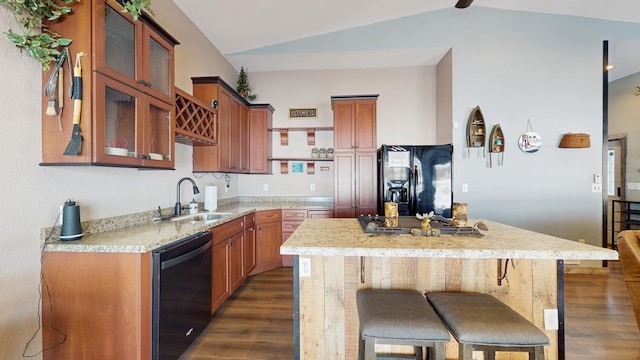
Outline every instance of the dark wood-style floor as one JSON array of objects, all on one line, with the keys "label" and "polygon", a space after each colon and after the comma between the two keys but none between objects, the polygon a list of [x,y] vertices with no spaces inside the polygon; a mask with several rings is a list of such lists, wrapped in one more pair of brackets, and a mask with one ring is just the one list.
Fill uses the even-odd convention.
[{"label": "dark wood-style floor", "polygon": [[[292,271],[288,266],[251,277],[214,316],[209,326],[183,356],[182,360],[285,360],[293,358],[292,283]],[[640,360],[640,336],[618,262],[610,262],[610,275],[565,275],[566,360]]]}]

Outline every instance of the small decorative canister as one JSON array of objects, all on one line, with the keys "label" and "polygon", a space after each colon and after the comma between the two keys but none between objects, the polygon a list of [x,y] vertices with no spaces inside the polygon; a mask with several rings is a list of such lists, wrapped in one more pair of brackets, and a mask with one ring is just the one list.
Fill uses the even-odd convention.
[{"label": "small decorative canister", "polygon": [[452,222],[455,227],[463,227],[467,226],[468,209],[466,203],[453,203],[452,208]]},{"label": "small decorative canister", "polygon": [[384,206],[385,218],[385,227],[398,227],[399,225],[399,221],[398,204],[394,202],[385,202]]}]

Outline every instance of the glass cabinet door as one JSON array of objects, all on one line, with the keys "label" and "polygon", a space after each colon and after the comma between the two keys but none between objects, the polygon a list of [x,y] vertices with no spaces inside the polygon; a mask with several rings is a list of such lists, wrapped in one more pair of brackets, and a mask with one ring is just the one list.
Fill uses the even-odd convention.
[{"label": "glass cabinet door", "polygon": [[136,116],[137,98],[106,86],[105,91],[104,135],[105,150],[105,154],[121,156],[131,156],[136,157],[136,128],[135,124],[136,120]]},{"label": "glass cabinet door", "polygon": [[169,61],[169,51],[154,39],[150,37],[149,46],[150,55],[149,60],[149,79],[151,83],[150,87],[160,92],[166,96],[170,96],[170,91],[169,84],[170,80],[169,75],[170,66]]},{"label": "glass cabinet door", "polygon": [[[96,56],[99,71],[119,80],[130,84],[134,87],[137,80],[136,65],[140,59],[138,54],[136,54],[136,32],[139,31],[134,23],[124,14],[105,3],[104,8],[104,13],[98,22],[98,27],[103,26],[104,30],[99,32],[97,44],[98,44],[98,49],[104,51],[103,56]],[[100,6],[97,11],[100,11]]]},{"label": "glass cabinet door", "polygon": [[158,100],[152,98],[148,98],[148,103],[147,112],[148,110],[147,120],[145,123],[145,137],[146,143],[145,147],[146,155],[146,159],[160,161],[171,161],[173,156],[172,152],[174,139],[174,131],[171,120],[172,112],[172,107]]},{"label": "glass cabinet door", "polygon": [[173,65],[173,46],[162,37],[150,29],[145,25],[143,31],[143,77],[147,88],[142,90],[171,103],[173,100],[173,90],[170,85],[174,81],[171,77]]},{"label": "glass cabinet door", "polygon": [[139,117],[141,98],[137,95],[141,93],[103,75],[98,75],[96,95],[98,98],[96,111],[95,150],[96,162],[129,165],[135,165],[141,162],[139,158],[140,133],[137,123]]},{"label": "glass cabinet door", "polygon": [[136,81],[136,26],[120,12],[114,9],[109,6],[105,6],[104,21],[104,31],[101,36],[104,36],[104,66],[110,70],[114,71],[132,81]]}]

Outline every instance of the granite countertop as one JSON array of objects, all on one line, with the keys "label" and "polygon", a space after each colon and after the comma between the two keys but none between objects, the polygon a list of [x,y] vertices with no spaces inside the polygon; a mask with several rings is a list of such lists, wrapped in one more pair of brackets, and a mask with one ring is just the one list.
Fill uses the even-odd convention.
[{"label": "granite countertop", "polygon": [[[82,224],[85,234],[80,240],[62,241],[55,235],[51,236],[51,229],[43,229],[41,235],[45,251],[90,252],[144,253],[233,220],[256,211],[279,209],[305,208],[310,209],[333,209],[333,203],[325,201],[289,201],[268,200],[264,201],[244,201],[219,206],[215,212],[231,213],[219,219],[205,222],[174,221],[168,220],[152,222],[152,212],[142,214],[143,219],[128,223],[136,215],[120,217]],[[52,237],[56,240],[47,240]]]},{"label": "granite countertop", "polygon": [[[526,230],[491,221],[483,220],[489,230],[481,232],[484,237],[445,235],[437,237],[415,236],[409,234],[393,235],[365,234],[356,219],[306,219],[281,247],[281,255],[334,256],[409,257],[450,258],[555,259],[605,260],[617,260],[619,255],[615,251]],[[469,220],[469,224],[474,224],[480,220]]]}]

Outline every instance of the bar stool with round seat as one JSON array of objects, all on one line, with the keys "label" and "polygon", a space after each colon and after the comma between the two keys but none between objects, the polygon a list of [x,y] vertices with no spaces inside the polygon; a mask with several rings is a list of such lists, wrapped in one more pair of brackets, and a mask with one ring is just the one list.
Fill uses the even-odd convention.
[{"label": "bar stool with round seat", "polygon": [[417,359],[422,360],[423,347],[428,348],[429,360],[445,360],[445,343],[450,340],[450,334],[437,315],[421,293],[413,290],[379,289],[361,289],[356,293],[357,303],[357,308],[360,326],[359,343],[359,360],[373,360],[377,358],[375,351],[375,344],[402,345],[413,346]]}]

